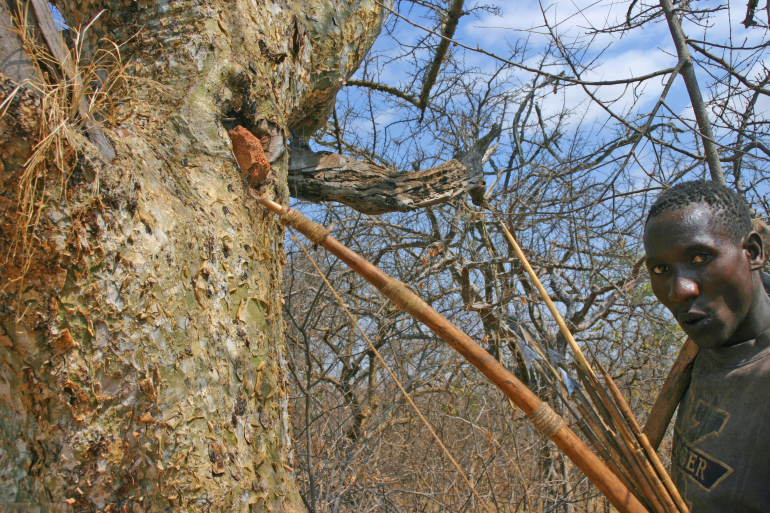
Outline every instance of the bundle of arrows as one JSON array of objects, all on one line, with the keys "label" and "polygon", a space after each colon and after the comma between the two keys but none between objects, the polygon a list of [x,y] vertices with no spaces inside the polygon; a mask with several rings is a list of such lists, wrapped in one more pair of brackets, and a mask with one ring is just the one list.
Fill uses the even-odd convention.
[{"label": "bundle of arrows", "polygon": [[[652,444],[641,428],[621,392],[605,369],[594,359],[595,372],[569,330],[567,325],[505,224],[500,220],[500,228],[547,306],[574,355],[574,363],[570,364],[562,357],[555,357],[549,350],[549,357],[533,342],[520,349],[533,354],[532,364],[574,419],[573,425],[582,433],[588,444],[574,432],[564,419],[476,342],[431,307],[401,282],[389,276],[329,235],[328,230],[304,217],[299,211],[286,208],[268,199],[255,196],[262,205],[279,216],[281,221],[339,258],[407,313],[427,326],[478,369],[527,415],[532,423],[571,459],[620,512],[639,513],[650,511],[657,513],[685,513],[689,511],[655,450],[662,437],[659,426],[668,424],[677,399],[670,400],[676,393],[662,394],[669,399],[657,402],[666,404],[653,411],[656,427]],[[681,368],[687,363],[681,358],[676,364]],[[663,387],[675,388],[675,380]],[[578,380],[569,377],[572,371],[576,372]]]}]

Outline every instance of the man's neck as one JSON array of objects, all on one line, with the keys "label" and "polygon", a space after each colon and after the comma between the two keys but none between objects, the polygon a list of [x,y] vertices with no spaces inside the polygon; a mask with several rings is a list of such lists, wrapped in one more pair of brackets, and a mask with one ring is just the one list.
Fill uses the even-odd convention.
[{"label": "man's neck", "polygon": [[748,341],[757,339],[761,335],[770,329],[770,298],[764,288],[762,282],[759,271],[752,272],[753,290],[753,300],[750,308],[745,318],[736,331],[726,342],[722,347],[729,346],[733,346]]},{"label": "man's neck", "polygon": [[721,347],[707,350],[713,360],[723,365],[730,366],[740,366],[748,362],[765,351],[770,347],[770,329],[754,339],[750,340],[734,345]]}]

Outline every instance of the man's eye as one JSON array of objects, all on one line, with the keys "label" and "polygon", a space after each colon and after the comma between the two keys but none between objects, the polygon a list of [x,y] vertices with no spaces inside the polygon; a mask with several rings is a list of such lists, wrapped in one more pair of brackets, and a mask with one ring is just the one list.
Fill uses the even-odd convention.
[{"label": "man's eye", "polygon": [[708,255],[702,254],[698,254],[700,255],[695,255],[692,260],[692,263],[698,264],[699,263],[703,263],[707,261]]},{"label": "man's eye", "polygon": [[667,266],[663,265],[659,265],[652,267],[652,273],[657,274],[662,274],[667,270]]}]

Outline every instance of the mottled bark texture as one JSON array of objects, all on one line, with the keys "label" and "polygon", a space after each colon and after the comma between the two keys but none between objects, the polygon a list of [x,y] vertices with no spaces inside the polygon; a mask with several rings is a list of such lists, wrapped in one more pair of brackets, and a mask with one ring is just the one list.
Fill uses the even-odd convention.
[{"label": "mottled bark texture", "polygon": [[[35,205],[41,214],[30,257],[9,253],[24,221],[18,194],[25,162],[47,128],[38,94],[21,89],[0,121],[0,231],[0,504],[24,504],[55,508],[70,502],[74,511],[302,511],[304,507],[292,479],[281,300],[283,228],[252,199],[233,156],[227,132],[239,124],[253,131],[266,122],[279,133],[311,134],[324,124],[336,93],[359,64],[382,26],[383,12],[373,0],[213,0],[203,1],[62,0],[55,2],[71,26],[85,24],[99,11],[107,9],[87,33],[86,51],[91,53],[107,39],[127,43],[122,49],[130,80],[117,112],[118,123],[103,128],[117,156],[110,161],[84,136],[70,135],[63,155],[67,176],[45,161],[38,169]],[[286,204],[288,152],[271,152],[277,156],[260,192]],[[3,97],[14,91],[15,82],[3,76]]]}]

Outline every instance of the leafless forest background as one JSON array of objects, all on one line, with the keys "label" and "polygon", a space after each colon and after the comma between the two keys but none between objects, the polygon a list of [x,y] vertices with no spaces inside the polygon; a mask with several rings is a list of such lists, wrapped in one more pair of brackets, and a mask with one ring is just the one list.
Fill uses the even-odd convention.
[{"label": "leafless forest background", "polygon": [[[433,307],[461,327],[569,419],[556,394],[538,372],[531,349],[538,348],[567,374],[571,360],[564,341],[489,212],[504,216],[582,346],[595,354],[621,387],[638,418],[644,420],[684,337],[649,291],[640,238],[646,210],[660,190],[687,178],[721,179],[747,197],[760,218],[768,215],[767,82],[767,12],[753,0],[748,6],[703,2],[606,2],[575,9],[575,15],[556,15],[556,5],[542,7],[541,23],[503,32],[493,49],[459,37],[462,29],[502,15],[502,7],[473,1],[397,1],[379,41],[355,77],[341,93],[327,127],[310,141],[311,146],[396,170],[423,169],[462,155],[482,136],[500,129],[484,167],[484,190],[471,200],[464,194],[425,209],[368,216],[341,204],[297,202],[294,206],[331,228],[334,236],[395,277],[414,287]],[[284,288],[292,392],[290,405],[299,484],[307,506],[314,512],[478,511],[480,506],[408,405],[297,245],[290,240]],[[480,494],[497,511],[609,511],[609,505],[577,470],[494,387],[431,332],[394,307],[359,276],[319,249],[310,252]],[[609,43],[662,27],[667,39],[650,41],[640,52],[657,52],[656,71],[647,74],[625,68],[596,75]],[[697,131],[704,111],[711,125],[705,146]],[[670,440],[660,450],[667,462]],[[600,6],[604,15],[591,17]]]}]

